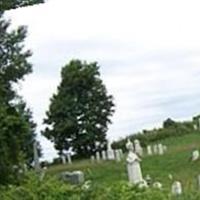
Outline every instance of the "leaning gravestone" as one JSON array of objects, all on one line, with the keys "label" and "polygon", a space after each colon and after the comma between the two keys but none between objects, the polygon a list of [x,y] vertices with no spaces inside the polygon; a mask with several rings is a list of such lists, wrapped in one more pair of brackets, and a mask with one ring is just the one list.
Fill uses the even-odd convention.
[{"label": "leaning gravestone", "polygon": [[126,149],[127,148],[129,152],[128,153],[127,160],[126,158],[127,164],[128,178],[130,183],[137,184],[138,184],[143,181],[141,168],[140,165],[140,161],[141,161],[137,155],[133,151],[133,145],[130,141],[129,139],[126,145]]},{"label": "leaning gravestone", "polygon": [[192,153],[192,161],[197,161],[199,159],[200,155],[198,150],[194,150]]},{"label": "leaning gravestone", "polygon": [[64,181],[68,182],[72,184],[80,184],[84,183],[84,173],[81,171],[74,171],[72,172],[62,172],[60,175],[61,179]]},{"label": "leaning gravestone", "polygon": [[171,191],[173,195],[181,195],[182,193],[182,186],[180,182],[179,181],[175,181],[172,185]]}]

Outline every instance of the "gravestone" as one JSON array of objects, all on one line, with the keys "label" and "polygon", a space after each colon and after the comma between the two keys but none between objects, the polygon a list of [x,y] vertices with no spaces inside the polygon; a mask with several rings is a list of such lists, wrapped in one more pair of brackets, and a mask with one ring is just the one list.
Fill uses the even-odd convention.
[{"label": "gravestone", "polygon": [[143,154],[143,150],[140,144],[139,140],[135,139],[137,140],[134,140],[134,145],[135,153],[139,155],[140,156],[144,155]]},{"label": "gravestone", "polygon": [[93,154],[90,158],[92,163],[96,162],[95,161],[95,156]]},{"label": "gravestone", "polygon": [[110,143],[108,141],[107,150],[107,159],[110,160],[115,160],[115,157],[114,152],[112,148]]},{"label": "gravestone", "polygon": [[71,155],[71,153],[69,152],[66,153],[67,156],[68,164],[72,164]]},{"label": "gravestone", "polygon": [[123,153],[122,149],[119,149],[120,154],[121,158],[122,160],[124,156]]},{"label": "gravestone", "polygon": [[130,141],[129,139],[126,145],[126,149],[127,148],[129,152],[128,153],[127,160],[126,158],[127,164],[128,178],[130,183],[137,184],[141,183],[143,181],[141,168],[140,165],[140,161],[141,161],[137,155],[133,151],[133,145]]},{"label": "gravestone", "polygon": [[64,154],[62,155],[61,156],[61,157],[63,165],[67,164],[66,163],[66,158]]},{"label": "gravestone", "polygon": [[158,153],[159,155],[163,155],[164,154],[163,145],[162,144],[158,144]]},{"label": "gravestone", "polygon": [[117,162],[120,162],[121,161],[121,157],[119,149],[116,149],[115,152],[115,157]]},{"label": "gravestone", "polygon": [[198,160],[200,155],[198,150],[194,150],[192,153],[192,161],[197,161]]},{"label": "gravestone", "polygon": [[158,154],[158,145],[156,143],[153,147],[153,151],[155,155]]},{"label": "gravestone", "polygon": [[151,146],[149,144],[147,147],[147,155],[153,155]]},{"label": "gravestone", "polygon": [[172,185],[171,191],[173,195],[181,195],[182,193],[182,186],[180,182],[179,181],[175,181]]},{"label": "gravestone", "polygon": [[100,154],[97,150],[96,155],[96,161],[99,162],[100,162]]},{"label": "gravestone", "polygon": [[62,172],[60,175],[61,179],[64,181],[68,182],[72,184],[80,184],[84,183],[84,173],[81,171],[74,171],[72,172]]},{"label": "gravestone", "polygon": [[39,160],[38,152],[39,144],[36,140],[33,145],[34,159],[34,166],[35,170],[39,172],[41,169],[40,165]]},{"label": "gravestone", "polygon": [[104,149],[102,152],[102,160],[105,160],[103,161],[107,160],[106,151]]},{"label": "gravestone", "polygon": [[153,188],[160,189],[162,189],[162,184],[161,183],[157,181],[158,182],[154,182],[153,184]]}]

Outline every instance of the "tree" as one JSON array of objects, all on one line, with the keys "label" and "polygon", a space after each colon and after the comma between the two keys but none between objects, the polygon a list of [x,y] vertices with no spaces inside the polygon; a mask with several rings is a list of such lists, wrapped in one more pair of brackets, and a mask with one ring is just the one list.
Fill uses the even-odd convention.
[{"label": "tree", "polygon": [[36,4],[41,3],[45,2],[43,1],[45,0],[0,0],[0,11],[3,11],[17,8],[27,6]]},{"label": "tree", "polygon": [[108,129],[108,124],[111,123],[110,117],[111,117],[114,111],[113,97],[107,94],[107,91],[100,77],[99,67],[96,62],[92,63],[82,62],[79,60],[72,60],[71,62],[62,68],[61,75],[61,82],[51,100],[49,109],[47,113],[47,117],[43,122],[48,126],[43,133],[44,136],[51,140],[54,144],[56,149],[62,154],[64,150],[68,150],[73,147],[73,151],[78,155],[82,157],[90,155],[96,150],[95,143],[97,142],[105,145],[106,139],[106,133]]},{"label": "tree", "polygon": [[28,60],[31,55],[30,51],[24,49],[24,40],[26,37],[26,28],[22,26],[11,32],[9,27],[10,23],[4,20],[2,14],[0,14],[0,172],[0,184],[4,184],[13,181],[13,165],[20,165],[20,163],[30,163],[32,159],[32,148],[31,144],[35,138],[35,125],[32,119],[32,115],[29,109],[27,109],[25,104],[18,95],[14,85],[18,84],[18,82],[24,78],[24,76],[32,72],[32,67]]}]

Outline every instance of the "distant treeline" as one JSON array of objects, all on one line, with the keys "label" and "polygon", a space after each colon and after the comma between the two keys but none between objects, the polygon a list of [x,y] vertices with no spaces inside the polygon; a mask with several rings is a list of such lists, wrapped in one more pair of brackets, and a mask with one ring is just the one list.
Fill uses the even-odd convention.
[{"label": "distant treeline", "polygon": [[126,151],[125,146],[126,142],[129,137],[131,141],[135,141],[133,140],[138,139],[143,147],[145,147],[150,143],[155,143],[158,141],[168,138],[172,137],[176,137],[184,135],[189,134],[196,132],[200,132],[199,120],[199,116],[196,117],[194,117],[192,121],[178,122],[175,121],[169,118],[163,122],[163,124],[162,128],[155,129],[151,130],[143,130],[142,132],[130,135],[126,137],[112,143],[112,147],[115,149],[121,148],[124,151]]}]

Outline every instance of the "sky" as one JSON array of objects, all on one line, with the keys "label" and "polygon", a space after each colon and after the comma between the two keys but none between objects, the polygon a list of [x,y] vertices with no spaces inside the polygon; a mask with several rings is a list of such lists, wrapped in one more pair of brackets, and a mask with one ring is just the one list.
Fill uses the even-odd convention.
[{"label": "sky", "polygon": [[97,61],[100,67],[101,76],[109,94],[113,94],[117,110],[112,118],[112,123],[109,127],[108,136],[109,140],[116,140],[120,138],[142,130],[161,126],[163,121],[169,117],[178,120],[189,120],[195,115],[200,114],[200,92],[199,88],[200,82],[200,28],[199,24],[200,14],[199,10],[200,6],[200,1],[174,0],[163,1],[159,0],[87,0],[47,0],[45,4],[36,5],[6,12],[6,17],[12,21],[12,28],[25,24],[28,28],[28,34],[25,44],[26,48],[32,50],[33,55],[30,60],[33,65],[33,73],[25,78],[24,82],[20,82],[19,91],[33,111],[34,120],[38,123],[37,133],[43,149],[44,159],[50,160],[57,155],[52,144],[39,134],[44,127],[42,123],[49,106],[50,99],[60,82],[60,72],[62,67],[72,59],[81,59],[89,62]]}]

